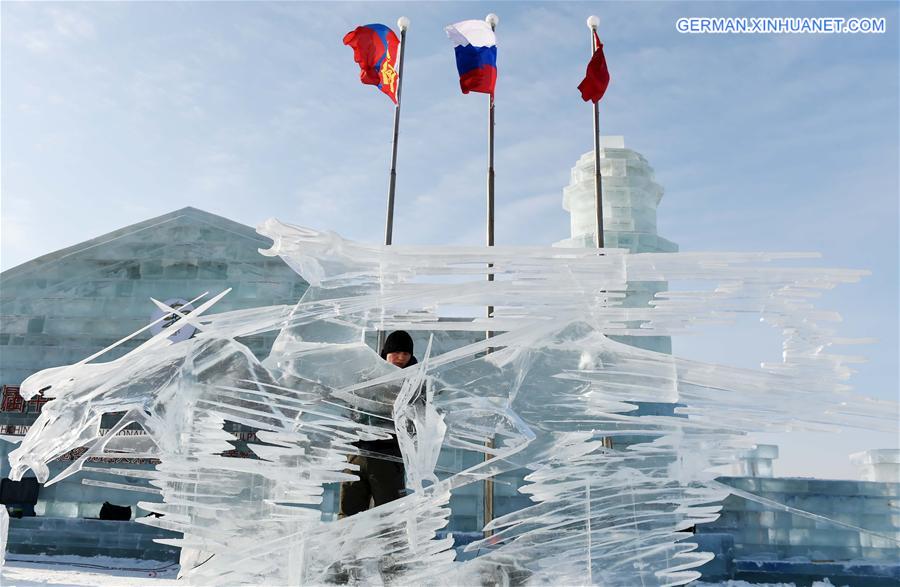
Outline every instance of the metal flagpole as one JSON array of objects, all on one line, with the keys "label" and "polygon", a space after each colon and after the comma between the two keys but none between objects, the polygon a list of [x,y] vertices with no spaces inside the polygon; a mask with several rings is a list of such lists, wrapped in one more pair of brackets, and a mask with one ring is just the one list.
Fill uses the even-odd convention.
[{"label": "metal flagpole", "polygon": [[[594,147],[595,181],[596,224],[595,227],[597,237],[596,240],[598,248],[604,248],[603,220],[602,205],[602,181],[600,161],[600,156],[599,111],[598,102],[593,102],[593,135]],[[599,16],[593,15],[587,19],[587,25],[591,32],[590,36],[591,40],[591,57],[595,53],[598,48],[597,41],[595,34],[599,24]]]},{"label": "metal flagpole", "polygon": [[[602,202],[602,180],[600,160],[599,101],[593,103],[593,132],[595,175],[595,191],[596,221],[595,225],[597,248],[604,248],[604,236]],[[587,25],[591,32],[591,58],[598,49],[597,38],[595,34],[599,24],[599,16],[591,15],[587,20]],[[604,437],[602,441],[604,447],[612,449],[612,437]]]},{"label": "metal flagpole", "polygon": [[[487,222],[486,243],[488,247],[494,247],[494,130],[495,122],[493,93],[489,97],[488,124],[488,160],[487,183]],[[492,479],[485,479],[484,506],[484,526],[493,520],[493,501],[494,485]],[[500,18],[496,15],[491,13],[486,16],[485,21],[495,30]],[[490,304],[487,308],[487,318],[492,318],[494,309]],[[493,449],[493,438],[486,441],[486,448]],[[489,282],[494,282],[494,274],[489,272],[486,277]],[[486,331],[486,338],[492,337],[492,331]],[[485,460],[492,458],[485,452]],[[487,530],[484,535],[488,536],[493,533]],[[488,348],[487,353],[492,352],[492,348]],[[493,265],[489,264],[487,268],[491,269]]]},{"label": "metal flagpole", "polygon": [[[393,220],[394,210],[399,127],[403,73],[403,67],[406,39],[406,33],[410,23],[406,16],[398,18],[397,25],[400,30],[400,41],[398,61],[398,82],[393,127],[392,152],[385,232],[384,245],[388,246],[392,244]],[[376,351],[380,352],[383,347],[385,338],[385,331],[379,330]]]},{"label": "metal flagpole", "polygon": [[393,218],[396,180],[396,171],[401,100],[403,77],[403,68],[406,38],[406,33],[409,26],[409,19],[401,16],[396,23],[401,32],[398,62],[398,85],[396,97],[397,101],[395,108],[393,129],[392,152],[386,225],[385,230],[385,245],[392,245]]}]

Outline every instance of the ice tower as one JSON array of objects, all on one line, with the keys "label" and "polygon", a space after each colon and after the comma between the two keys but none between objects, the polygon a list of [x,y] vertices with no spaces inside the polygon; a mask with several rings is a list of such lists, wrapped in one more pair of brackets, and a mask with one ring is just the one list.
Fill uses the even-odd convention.
[{"label": "ice tower", "polygon": [[[600,139],[600,152],[603,198],[604,242],[605,247],[626,249],[633,253],[658,252],[677,252],[677,244],[657,235],[657,208],[664,193],[663,187],[655,181],[654,172],[644,156],[633,150],[625,148],[623,136],[607,136]],[[581,156],[572,169],[570,183],[563,190],[563,208],[570,213],[571,237],[553,244],[559,247],[596,247],[595,221],[594,161],[593,150]],[[631,307],[646,307],[656,293],[667,290],[667,282],[629,282],[625,305]],[[671,340],[667,337],[612,337],[628,344],[660,352],[671,353]]]},{"label": "ice tower", "polygon": [[[657,235],[656,210],[665,191],[655,180],[653,169],[642,154],[624,147],[624,137],[620,136],[601,137],[601,165],[603,196],[604,242],[606,247],[627,249],[631,252],[677,252],[678,245]],[[563,247],[579,247],[596,246],[595,229],[594,164],[593,151],[583,154],[572,169],[570,184],[563,189],[563,208],[571,214],[571,237],[554,244]]]}]

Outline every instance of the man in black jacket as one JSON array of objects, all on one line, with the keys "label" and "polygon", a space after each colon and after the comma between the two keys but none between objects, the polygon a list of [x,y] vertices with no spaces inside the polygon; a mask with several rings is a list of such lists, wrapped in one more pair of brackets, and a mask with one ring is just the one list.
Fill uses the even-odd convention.
[{"label": "man in black jacket", "polygon": [[[392,436],[389,440],[359,441],[356,445],[364,453],[376,453],[388,458],[372,456],[352,455],[348,461],[359,466],[359,480],[342,483],[340,493],[340,505],[339,518],[350,516],[369,509],[370,498],[378,506],[400,498],[405,487],[405,472],[401,457],[400,447],[396,437]],[[390,363],[400,368],[416,365],[417,360],[413,354],[413,342],[411,337],[406,331],[395,331],[388,336],[381,351],[381,357]],[[395,460],[389,460],[392,456]]]}]

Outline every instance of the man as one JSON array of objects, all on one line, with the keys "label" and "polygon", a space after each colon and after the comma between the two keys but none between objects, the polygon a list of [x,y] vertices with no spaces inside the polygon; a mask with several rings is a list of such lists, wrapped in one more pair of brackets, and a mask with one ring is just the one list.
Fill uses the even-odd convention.
[{"label": "man", "polygon": [[[378,506],[400,498],[405,487],[405,472],[397,439],[394,435],[388,440],[360,441],[355,444],[364,453],[375,453],[398,459],[390,460],[373,456],[352,455],[348,461],[359,466],[358,481],[342,483],[340,493],[340,505],[339,518],[350,516],[369,509],[370,498]],[[413,354],[414,347],[411,336],[406,331],[395,331],[388,336],[380,353],[382,358],[396,367],[403,368],[417,364],[417,360]]]}]

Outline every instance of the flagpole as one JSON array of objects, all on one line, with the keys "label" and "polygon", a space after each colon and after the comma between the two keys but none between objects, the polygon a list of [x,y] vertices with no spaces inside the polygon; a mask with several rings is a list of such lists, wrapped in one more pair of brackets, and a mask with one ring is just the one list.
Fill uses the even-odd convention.
[{"label": "flagpole", "polygon": [[[597,248],[604,248],[604,234],[602,204],[602,178],[600,160],[599,105],[599,99],[593,103],[593,131],[595,174],[595,191],[596,221],[595,225]],[[587,25],[591,32],[591,58],[598,49],[597,38],[595,34],[599,24],[599,16],[591,15],[587,20]],[[605,448],[613,449],[612,437],[603,437],[602,442]]]},{"label": "flagpole", "polygon": [[[488,160],[487,183],[487,246],[494,246],[494,133],[495,123],[493,94],[489,95],[488,118]],[[485,20],[491,27],[492,31],[496,29],[499,19],[495,14],[491,13],[486,16]],[[493,309],[490,305],[488,308],[488,318],[493,314]],[[493,282],[493,274],[489,273],[488,280]]]},{"label": "flagpole", "polygon": [[[495,126],[494,109],[494,98],[493,93],[489,96],[488,119],[488,160],[487,183],[487,222],[486,243],[488,247],[494,247],[494,130]],[[494,485],[492,480],[488,477],[485,481],[484,506],[484,527],[493,520],[493,505]],[[491,13],[486,16],[485,20],[491,27],[493,32],[500,20],[497,15]],[[492,318],[494,311],[493,306],[488,305],[487,310],[487,318]],[[486,443],[486,449],[493,449],[493,438],[489,438]],[[490,272],[486,276],[489,282],[494,282],[494,274]],[[492,338],[492,331],[486,331],[486,338]],[[491,458],[489,454],[485,452],[485,462]],[[493,535],[491,531],[485,531],[485,536]],[[493,264],[488,263],[488,269],[493,268]],[[488,348],[486,352],[490,353],[494,349]]]},{"label": "flagpole", "polygon": [[[597,101],[593,102],[593,131],[595,174],[595,188],[596,222],[595,226],[597,247],[602,249],[604,246],[602,199],[602,181],[600,159],[599,107]],[[591,42],[591,55],[592,57],[598,48],[597,42],[597,38],[595,34],[599,24],[599,16],[593,15],[587,19],[587,25],[591,32],[590,36]]]},{"label": "flagpole", "polygon": [[386,224],[384,241],[386,246],[392,245],[393,218],[395,195],[399,126],[403,77],[403,69],[406,33],[409,26],[409,19],[401,16],[396,23],[401,32],[398,62],[398,83],[393,128],[392,151]]},{"label": "flagpole", "polygon": [[[398,59],[398,83],[393,125],[392,152],[386,219],[384,245],[389,247],[392,243],[393,222],[395,196],[399,127],[403,73],[403,69],[406,35],[410,22],[406,16],[398,18],[397,25],[400,30],[400,43]],[[384,330],[379,330],[377,340],[377,352],[381,352],[386,336]]]}]

